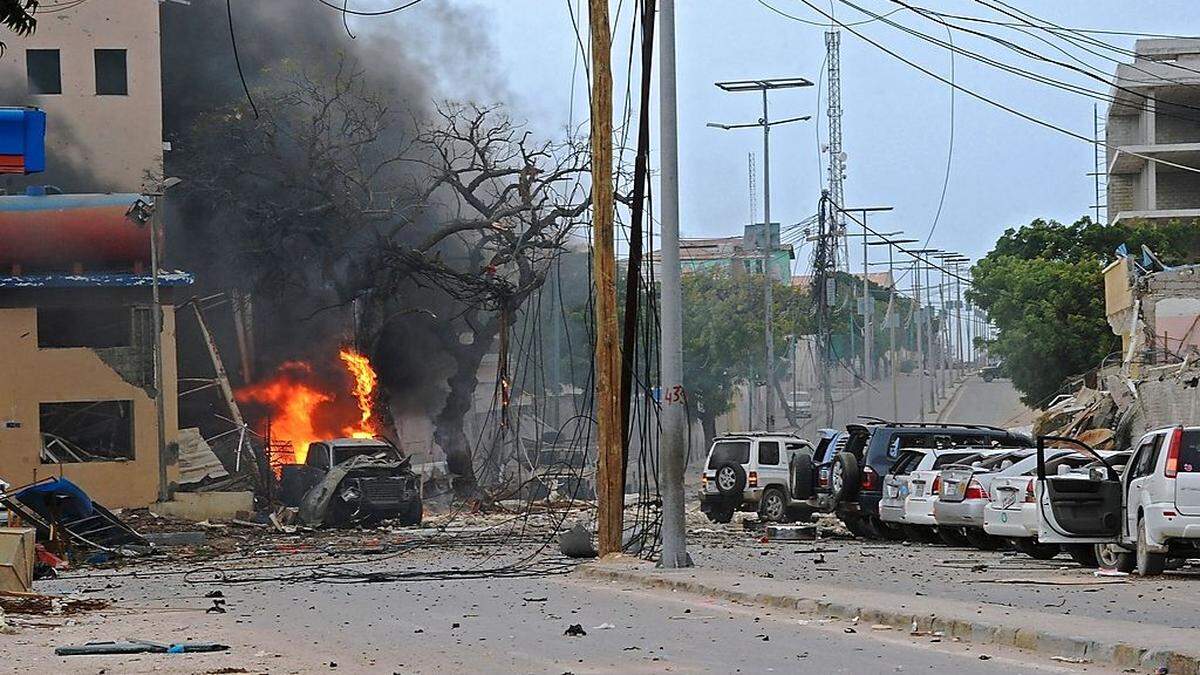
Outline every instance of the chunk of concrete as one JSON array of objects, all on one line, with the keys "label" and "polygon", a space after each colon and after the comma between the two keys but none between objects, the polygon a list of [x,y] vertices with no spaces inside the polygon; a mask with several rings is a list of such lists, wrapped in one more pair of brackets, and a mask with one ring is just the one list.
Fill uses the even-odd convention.
[{"label": "chunk of concrete", "polygon": [[816,539],[816,525],[812,524],[805,525],[769,525],[766,529],[767,539],[771,541],[808,541]]},{"label": "chunk of concrete", "polygon": [[160,515],[198,522],[208,520],[229,520],[237,517],[238,513],[254,512],[254,497],[252,492],[244,491],[215,492],[176,493],[172,501],[155,503],[151,508],[152,512]]}]

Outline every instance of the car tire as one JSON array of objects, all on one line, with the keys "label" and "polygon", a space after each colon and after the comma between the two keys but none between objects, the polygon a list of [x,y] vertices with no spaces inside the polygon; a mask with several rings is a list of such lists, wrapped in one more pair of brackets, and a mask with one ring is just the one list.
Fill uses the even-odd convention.
[{"label": "car tire", "polygon": [[943,527],[936,527],[936,535],[945,545],[955,547],[964,547],[968,545],[967,539],[962,533],[961,528]]},{"label": "car tire", "polygon": [[986,533],[982,529],[973,527],[965,527],[962,531],[963,536],[969,545],[978,549],[988,551],[996,550],[1002,546],[1002,540]]},{"label": "car tire", "polygon": [[1093,544],[1065,544],[1061,547],[1075,562],[1086,568],[1095,568],[1099,565]]},{"label": "car tire", "polygon": [[834,503],[839,503],[855,496],[859,486],[860,470],[857,458],[849,452],[842,452],[837,454],[830,469],[830,478],[831,496]]},{"label": "car tire", "polygon": [[1138,526],[1138,533],[1136,555],[1136,573],[1141,576],[1155,576],[1160,574],[1164,571],[1166,563],[1166,554],[1151,552],[1148,547],[1148,540],[1144,520],[1139,517]]},{"label": "car tire", "polygon": [[986,374],[982,376],[982,378],[984,382],[991,382],[994,378],[994,376],[990,374]]},{"label": "car tire", "polygon": [[720,507],[709,511],[706,514],[711,522],[719,524],[726,524],[732,521],[735,511],[734,505]]},{"label": "car tire", "polygon": [[1061,547],[1056,544],[1042,544],[1031,538],[1013,538],[1011,542],[1015,550],[1031,558],[1038,560],[1048,560],[1057,556],[1061,551]]},{"label": "car tire", "polygon": [[735,499],[740,501],[746,486],[747,480],[746,472],[740,464],[733,462],[725,462],[716,467],[715,483],[720,494],[727,499]]},{"label": "car tire", "polygon": [[770,522],[783,523],[790,522],[787,497],[783,489],[776,487],[769,487],[764,492],[759,507],[759,516],[761,520]]},{"label": "car tire", "polygon": [[811,497],[813,489],[814,464],[811,456],[804,454],[795,454],[789,464],[789,490],[793,499],[800,500],[805,500]]},{"label": "car tire", "polygon": [[1136,555],[1115,544],[1096,544],[1094,547],[1099,567],[1106,570],[1113,570],[1125,573],[1131,573],[1136,567]]}]

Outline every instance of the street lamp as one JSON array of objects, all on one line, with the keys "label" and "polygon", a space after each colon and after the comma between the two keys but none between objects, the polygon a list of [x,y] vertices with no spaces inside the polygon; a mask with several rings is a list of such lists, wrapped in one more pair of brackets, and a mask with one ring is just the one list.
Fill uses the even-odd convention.
[{"label": "street lamp", "polygon": [[757,122],[732,124],[708,123],[708,127],[729,130],[757,127],[763,128],[764,197],[764,220],[763,235],[760,241],[763,252],[764,294],[765,303],[764,328],[766,347],[766,367],[765,374],[767,386],[765,401],[765,425],[767,432],[773,429],[774,395],[774,350],[772,324],[773,302],[772,283],[769,264],[772,245],[771,233],[769,132],[772,126],[809,120],[811,116],[794,117],[773,121],[769,120],[768,91],[814,86],[811,81],[800,77],[787,77],[716,82],[715,86],[729,93],[761,92],[763,109],[762,116]]},{"label": "street lamp", "polygon": [[180,184],[182,179],[175,177],[165,177],[157,187],[157,191],[147,193],[143,196],[155,198],[154,203],[147,205],[139,199],[139,204],[143,205],[143,213],[147,208],[150,212],[146,221],[149,227],[151,251],[152,338],[154,357],[154,373],[158,460],[158,500],[163,503],[170,498],[167,471],[165,422],[164,373],[162,340],[163,320],[160,301],[159,264],[160,228],[162,221],[163,206],[160,202],[167,190]]}]

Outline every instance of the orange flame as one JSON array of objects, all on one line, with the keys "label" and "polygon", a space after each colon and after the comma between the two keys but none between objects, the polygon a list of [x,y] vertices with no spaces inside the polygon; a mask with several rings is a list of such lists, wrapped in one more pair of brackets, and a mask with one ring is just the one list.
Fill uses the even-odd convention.
[{"label": "orange flame", "polygon": [[377,435],[377,429],[372,419],[373,399],[378,382],[378,378],[367,357],[349,348],[344,348],[339,351],[339,356],[354,379],[353,393],[357,400],[361,417],[358,425],[346,427],[343,432],[349,436],[356,438],[371,438]]},{"label": "orange flame", "polygon": [[378,378],[367,357],[349,348],[339,350],[339,357],[352,381],[352,390],[359,412],[359,420],[351,421],[346,406],[336,405],[339,398],[335,392],[326,391],[316,379],[309,363],[290,361],[281,364],[274,375],[269,379],[240,388],[235,394],[236,401],[260,405],[268,411],[272,446],[271,464],[278,476],[283,464],[304,463],[311,443],[341,436],[368,438],[378,435],[377,421],[373,417],[373,403],[378,384]]}]

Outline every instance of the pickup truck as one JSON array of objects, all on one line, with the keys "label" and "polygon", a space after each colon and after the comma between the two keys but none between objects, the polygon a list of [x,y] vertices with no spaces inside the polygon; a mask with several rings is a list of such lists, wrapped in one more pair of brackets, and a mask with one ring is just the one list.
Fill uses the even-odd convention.
[{"label": "pickup truck", "polygon": [[282,470],[281,494],[283,503],[300,506],[300,519],[309,524],[339,527],[373,523],[387,519],[395,519],[402,525],[420,525],[423,513],[420,477],[412,470],[410,459],[385,438],[338,438],[311,443],[304,464],[285,465]]}]

